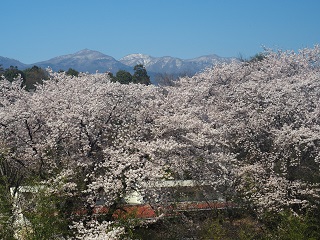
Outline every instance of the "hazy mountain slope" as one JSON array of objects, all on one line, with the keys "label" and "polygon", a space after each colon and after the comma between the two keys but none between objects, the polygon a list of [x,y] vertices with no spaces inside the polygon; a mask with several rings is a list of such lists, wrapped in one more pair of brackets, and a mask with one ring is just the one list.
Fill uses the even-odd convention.
[{"label": "hazy mountain slope", "polygon": [[116,60],[112,57],[99,52],[87,49],[85,49],[80,51],[73,54],[64,55],[53,58],[46,61],[35,63],[35,65],[42,67],[51,67],[54,71],[63,70],[68,70],[70,67],[78,71],[85,72],[93,73],[97,71],[101,72],[105,72],[109,71],[114,73],[121,69],[126,70],[130,70],[132,69]]},{"label": "hazy mountain slope", "polygon": [[20,61],[13,59],[5,57],[1,57],[0,55],[0,66],[1,64],[4,69],[11,67],[9,66],[15,66],[13,67],[17,66],[20,69],[24,69],[30,66],[27,64],[21,63]]}]

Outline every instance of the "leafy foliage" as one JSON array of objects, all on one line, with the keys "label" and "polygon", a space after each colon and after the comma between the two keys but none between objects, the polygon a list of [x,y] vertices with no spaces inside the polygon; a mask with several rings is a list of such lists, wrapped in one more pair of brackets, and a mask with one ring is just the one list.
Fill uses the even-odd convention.
[{"label": "leafy foliage", "polygon": [[3,75],[5,79],[12,82],[20,78],[22,79],[21,85],[24,86],[26,90],[30,91],[35,89],[37,84],[42,84],[42,81],[48,79],[48,73],[43,69],[39,67],[35,66],[28,68],[24,70],[20,70],[16,67],[10,66],[10,68],[1,71],[1,68],[0,71],[0,75]]},{"label": "leafy foliage", "polygon": [[2,70],[3,77],[9,81],[13,81],[20,76],[21,76],[22,79],[25,79],[25,75],[23,71],[19,70],[17,67],[11,66],[8,69]]},{"label": "leafy foliage", "polygon": [[76,70],[72,68],[69,68],[67,72],[66,70],[66,75],[72,76],[76,76],[76,78],[79,74],[80,73]]},{"label": "leafy foliage", "polygon": [[131,76],[130,72],[123,70],[119,70],[116,74],[116,75],[113,79],[114,82],[118,82],[122,84],[130,84],[128,83],[132,82],[132,74]]},{"label": "leafy foliage", "polygon": [[48,78],[48,73],[43,69],[39,67],[35,66],[32,67],[27,69],[26,69],[23,71],[25,76],[25,80],[24,84],[26,89],[29,90],[34,90],[37,84],[42,84],[43,80],[49,79]]}]

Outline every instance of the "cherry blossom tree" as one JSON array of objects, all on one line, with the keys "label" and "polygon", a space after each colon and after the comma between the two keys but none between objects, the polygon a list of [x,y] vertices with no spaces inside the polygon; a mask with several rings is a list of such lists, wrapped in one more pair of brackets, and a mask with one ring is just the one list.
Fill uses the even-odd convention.
[{"label": "cherry blossom tree", "polygon": [[[108,74],[81,74],[77,77],[68,76],[64,73],[51,73],[50,79],[37,86],[34,92],[25,91],[18,80],[11,82],[4,80],[0,81],[0,133],[2,154],[5,161],[18,170],[27,183],[33,181],[47,187],[48,193],[64,197],[62,205],[69,210],[65,214],[78,239],[103,238],[125,234],[127,226],[120,226],[113,214],[122,207],[124,197],[134,191],[140,192],[146,202],[156,207],[158,203],[165,204],[167,196],[158,183],[165,180],[191,180],[199,185],[208,184],[231,200],[241,199],[242,203],[260,216],[267,212],[276,212],[288,209],[297,214],[319,206],[319,186],[320,182],[319,163],[319,113],[320,86],[319,69],[319,47],[298,52],[266,51],[263,58],[253,61],[222,64],[191,77],[182,77],[171,86],[161,87],[133,84],[123,85],[112,82]],[[95,204],[102,201],[107,211],[98,218],[95,214]]]},{"label": "cherry blossom tree", "polygon": [[123,204],[122,199],[131,191],[140,191],[151,204],[164,199],[156,183],[167,178],[182,179],[191,179],[200,183],[204,181],[219,187],[227,184],[231,156],[224,153],[216,137],[218,134],[212,126],[212,122],[206,119],[204,106],[199,106],[193,99],[197,93],[183,87],[161,88],[136,84],[123,85],[111,82],[107,74],[81,75],[74,77],[68,76],[63,73],[51,73],[51,79],[38,86],[34,92],[30,93],[20,88],[19,81],[11,83],[4,80],[1,84],[1,109],[0,118],[2,139],[6,139],[5,146],[9,149],[8,160],[20,166],[26,178],[37,177],[55,193],[61,196],[65,194],[72,199],[68,206],[75,211],[84,208],[86,213],[79,222],[86,223],[93,219],[95,203],[102,200],[109,211],[104,215],[103,220],[114,221],[113,214]]},{"label": "cherry blossom tree", "polygon": [[264,58],[259,61],[240,63],[225,64],[206,71],[194,77],[192,84],[197,81],[196,89],[198,85],[205,86],[202,96],[208,107],[208,112],[216,116],[216,128],[221,130],[228,149],[237,156],[237,161],[234,169],[237,176],[234,180],[235,186],[242,199],[248,200],[252,208],[258,211],[277,211],[287,208],[298,211],[307,206],[311,207],[319,204],[319,146],[319,98],[320,86],[319,63],[320,51],[318,45],[313,49],[303,49],[299,53],[266,51]]}]

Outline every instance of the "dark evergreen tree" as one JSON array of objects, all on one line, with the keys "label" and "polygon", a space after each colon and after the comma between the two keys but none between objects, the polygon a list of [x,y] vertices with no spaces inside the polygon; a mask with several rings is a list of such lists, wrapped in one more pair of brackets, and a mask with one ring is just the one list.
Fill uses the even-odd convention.
[{"label": "dark evergreen tree", "polygon": [[149,85],[151,84],[150,77],[150,75],[149,77],[145,68],[142,64],[139,64],[134,67],[134,74],[132,78],[134,83],[138,83],[142,84]]}]

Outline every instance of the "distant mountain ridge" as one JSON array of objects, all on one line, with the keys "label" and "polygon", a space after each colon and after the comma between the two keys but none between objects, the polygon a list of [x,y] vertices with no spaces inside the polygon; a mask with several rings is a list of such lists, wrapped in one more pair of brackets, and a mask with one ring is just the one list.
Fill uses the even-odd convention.
[{"label": "distant mountain ridge", "polygon": [[20,69],[24,69],[28,67],[29,65],[23,63],[17,60],[5,57],[0,56],[0,65],[4,68],[9,68],[11,66],[16,66]]},{"label": "distant mountain ridge", "polygon": [[86,49],[84,49],[75,53],[59,56],[45,61],[37,62],[33,64],[25,64],[13,59],[4,57],[0,57],[0,64],[3,68],[7,68],[11,66],[16,66],[20,69],[24,69],[35,65],[44,68],[51,67],[54,71],[65,70],[72,68],[78,71],[93,73],[97,71],[102,72],[111,72],[115,74],[118,70],[125,70],[131,72],[133,71],[133,67],[138,64],[144,64],[149,74],[153,76],[158,73],[163,74],[189,74],[191,75],[204,69],[219,63],[232,61],[234,58],[221,57],[214,54],[191,59],[182,59],[169,56],[159,57],[153,57],[149,55],[141,54],[130,54],[118,60],[117,60],[112,57],[97,51]]},{"label": "distant mountain ridge", "polygon": [[230,62],[235,58],[226,58],[220,57],[214,54],[191,59],[182,59],[168,56],[162,57],[153,57],[148,55],[140,54],[130,54],[120,59],[119,61],[126,65],[130,66],[134,66],[138,64],[143,64],[149,72],[153,72],[162,73],[177,74],[182,73],[193,74],[208,67],[210,67],[223,62]]}]

